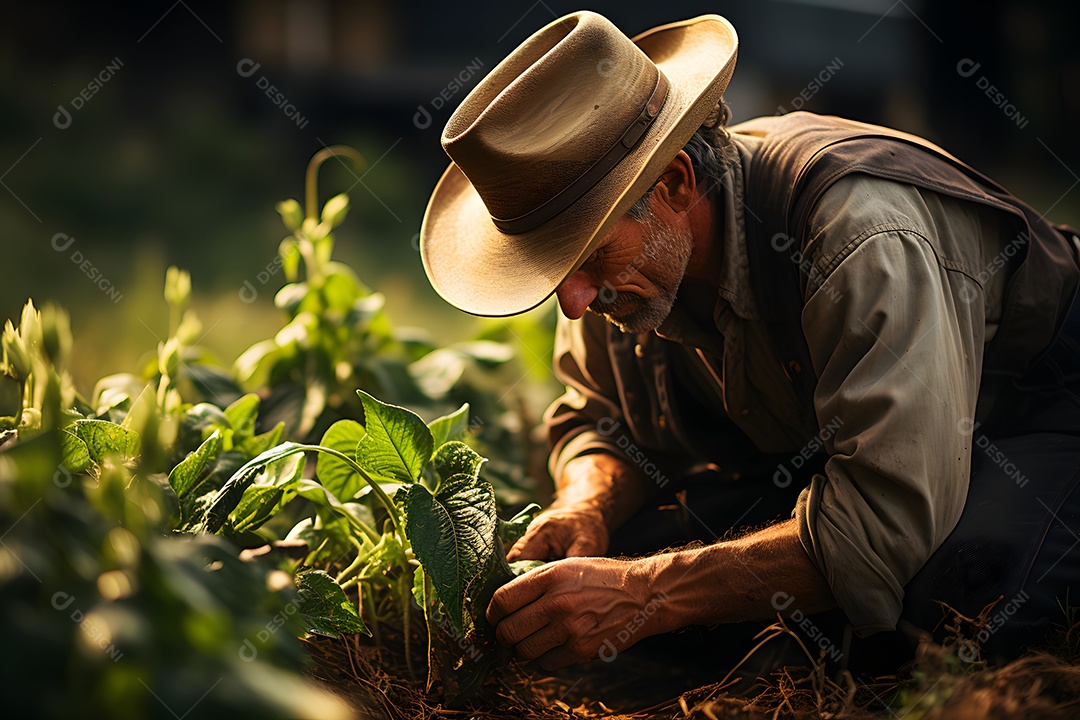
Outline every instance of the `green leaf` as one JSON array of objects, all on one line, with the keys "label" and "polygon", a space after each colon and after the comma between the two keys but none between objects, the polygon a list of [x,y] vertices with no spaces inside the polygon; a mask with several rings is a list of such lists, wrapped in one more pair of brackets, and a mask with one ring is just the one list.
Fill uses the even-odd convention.
[{"label": "green leaf", "polygon": [[264,433],[249,438],[243,441],[239,448],[241,452],[247,456],[252,457],[260,454],[266,451],[280,443],[284,432],[285,425],[285,421],[279,421],[272,429]]},{"label": "green leaf", "polygon": [[356,462],[372,476],[394,482],[415,483],[431,457],[434,447],[432,434],[425,423],[414,413],[404,408],[384,403],[359,389],[358,392],[364,407],[366,434],[356,450]]},{"label": "green leaf", "polygon": [[231,424],[228,418],[217,406],[205,402],[201,402],[189,408],[185,414],[181,423],[182,428],[185,432],[198,433],[202,439],[207,438],[213,431],[231,429]]},{"label": "green leaf", "polygon": [[320,291],[328,309],[337,310],[344,314],[350,311],[359,294],[360,290],[356,282],[351,278],[345,275],[335,273],[326,276]]},{"label": "green leaf", "polygon": [[169,482],[181,503],[188,494],[197,490],[213,471],[223,446],[223,438],[220,430],[215,430],[196,450],[191,453],[172,470],[169,475]]},{"label": "green leaf", "polygon": [[234,431],[236,442],[239,443],[253,436],[260,403],[260,397],[253,393],[249,393],[235,401],[224,410],[224,414]]},{"label": "green leaf", "polygon": [[424,589],[425,583],[425,573],[423,567],[415,567],[413,578],[412,592],[414,599],[419,606],[426,611],[426,602]]},{"label": "green leaf", "polygon": [[340,638],[342,633],[352,634],[361,633],[367,635],[371,634],[344,591],[332,577],[320,570],[311,570],[298,575],[300,611],[304,618],[310,625],[311,632],[334,638]]},{"label": "green leaf", "polygon": [[243,495],[235,510],[228,516],[234,531],[242,533],[256,530],[278,513],[295,495],[304,466],[304,455],[297,454],[280,459],[267,465]]},{"label": "green leaf", "polygon": [[486,459],[477,453],[467,445],[458,441],[451,441],[442,445],[434,456],[432,464],[437,472],[441,481],[445,482],[449,478],[458,475],[466,475],[474,481],[478,478],[480,469]]},{"label": "green leaf", "polygon": [[438,448],[450,440],[461,440],[467,432],[469,423],[469,416],[470,406],[466,402],[457,410],[450,414],[438,418],[429,424],[429,428],[432,434],[434,442],[434,447]]},{"label": "green leaf", "polygon": [[525,534],[527,529],[541,508],[537,503],[530,503],[509,520],[498,520],[498,530],[500,538],[506,547],[510,547]]},{"label": "green leaf", "polygon": [[217,533],[240,502],[245,491],[254,481],[264,466],[273,461],[304,451],[302,446],[295,443],[286,442],[257,456],[240,467],[215,495],[209,504],[198,529],[204,532]]},{"label": "green leaf", "polygon": [[[340,500],[345,501],[354,497],[366,484],[357,472],[344,461],[332,455],[320,453],[317,462],[316,474],[322,484]],[[334,423],[323,436],[320,442],[322,446],[337,450],[351,457],[355,457],[358,445],[366,434],[362,425],[355,421],[346,419]]]},{"label": "green leaf", "polygon": [[492,366],[502,364],[511,360],[515,353],[511,346],[505,343],[482,340],[477,341],[454,343],[450,348],[468,355],[478,361]]},{"label": "green leaf", "polygon": [[[311,526],[304,538],[312,548],[319,548],[327,540],[331,541],[313,558],[312,563],[337,562],[342,558],[342,553],[355,547],[355,543],[358,539],[362,545],[369,546],[373,544],[374,530],[369,529],[376,523],[373,514],[367,506],[353,502],[341,503],[322,485],[311,480],[302,479],[297,486],[296,491],[298,495],[310,501],[315,506],[319,521]],[[361,526],[366,526],[369,530],[364,532]]]},{"label": "green leaf", "polygon": [[73,473],[79,473],[84,471],[90,466],[91,460],[86,443],[80,438],[66,430],[61,430],[60,435],[61,456],[64,468]]},{"label": "green leaf", "polygon": [[466,371],[468,365],[467,358],[463,353],[447,348],[439,348],[429,353],[422,358],[410,364],[408,370],[410,375],[425,394],[433,398],[442,398],[456,385]]},{"label": "green leaf", "polygon": [[95,414],[100,416],[105,414],[109,409],[117,406],[127,401],[134,401],[142,392],[147,385],[146,380],[136,375],[128,373],[123,373],[106,376],[98,380],[94,388],[92,404]]},{"label": "green leaf", "polygon": [[544,566],[547,562],[543,560],[520,560],[509,563],[510,570],[515,577],[522,575],[536,568]]},{"label": "green leaf", "polygon": [[118,425],[103,420],[77,420],[72,426],[73,433],[86,444],[90,458],[98,464],[102,464],[108,455],[118,455],[125,459],[134,458],[138,453],[139,437],[136,432],[125,429]]},{"label": "green leaf", "polygon": [[406,498],[407,513],[406,534],[419,561],[431,576],[436,590],[457,630],[463,632],[466,591],[490,561],[495,543],[495,496],[490,484],[482,481],[478,483],[470,475],[458,475],[448,479],[435,496],[424,485],[414,484],[408,488]]}]

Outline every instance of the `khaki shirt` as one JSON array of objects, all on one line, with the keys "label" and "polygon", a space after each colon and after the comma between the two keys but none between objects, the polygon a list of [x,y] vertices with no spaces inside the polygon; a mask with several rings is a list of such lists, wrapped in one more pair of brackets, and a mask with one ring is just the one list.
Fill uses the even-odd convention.
[{"label": "khaki shirt", "polygon": [[802,406],[771,346],[752,295],[744,234],[743,177],[752,170],[758,138],[736,134],[727,152],[728,174],[715,195],[723,257],[711,327],[699,327],[679,303],[657,332],[628,337],[591,312],[576,322],[559,317],[553,365],[567,392],[550,406],[545,418],[552,446],[550,470],[558,478],[569,459],[598,450],[627,458],[658,486],[708,463],[722,466],[751,442],[758,453],[784,457],[760,482],[781,482],[787,465],[819,448],[829,456],[824,469],[801,494],[793,511],[805,550],[826,579],[836,600],[860,635],[893,628],[902,609],[903,588],[955,527],[966,500],[971,458],[971,424],[978,395],[983,350],[998,326],[1009,258],[1019,249],[1015,231],[993,209],[859,173],[844,177],[826,192],[810,218],[805,255],[792,255],[807,278],[802,324],[817,381],[812,412]]}]

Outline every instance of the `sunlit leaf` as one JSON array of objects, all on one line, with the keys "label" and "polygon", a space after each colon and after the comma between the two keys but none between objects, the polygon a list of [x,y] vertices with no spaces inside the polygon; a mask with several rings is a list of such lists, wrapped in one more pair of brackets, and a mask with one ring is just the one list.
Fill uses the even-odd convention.
[{"label": "sunlit leaf", "polygon": [[285,426],[284,421],[279,421],[272,429],[264,433],[250,437],[243,441],[240,445],[240,451],[246,455],[251,456],[259,455],[280,443],[284,432]]},{"label": "sunlit leaf", "polygon": [[457,475],[444,482],[438,494],[434,495],[422,484],[414,484],[408,488],[406,497],[407,513],[406,532],[415,554],[432,578],[436,590],[457,630],[461,633],[464,623],[464,603],[467,589],[489,562],[494,548],[495,534],[495,497],[491,486],[468,475]]},{"label": "sunlit leaf", "polygon": [[83,472],[90,466],[91,460],[87,445],[81,438],[63,429],[60,433],[60,442],[62,462],[64,468],[73,473]]},{"label": "sunlit leaf", "polygon": [[304,219],[303,212],[298,201],[291,198],[286,200],[278,202],[275,207],[287,229],[294,231],[300,227]]},{"label": "sunlit leaf", "polygon": [[223,441],[221,430],[215,430],[195,451],[191,453],[172,470],[169,475],[169,483],[181,501],[189,494],[196,491],[203,482],[207,479],[214,468],[222,449]]},{"label": "sunlit leaf", "polygon": [[253,436],[260,403],[260,399],[257,394],[249,393],[235,401],[224,410],[224,414],[235,433],[234,437],[237,443]]},{"label": "sunlit leaf", "polygon": [[343,634],[371,634],[344,591],[336,581],[322,570],[313,570],[302,573],[297,577],[301,613],[310,626],[311,632],[338,639]]},{"label": "sunlit leaf", "polygon": [[456,385],[466,370],[468,363],[466,357],[462,353],[446,348],[440,348],[429,353],[409,366],[409,373],[428,397],[442,398]]},{"label": "sunlit leaf", "polygon": [[255,531],[280,511],[296,492],[305,461],[302,454],[297,454],[269,463],[245,492],[234,511],[230,515],[230,521],[234,530],[238,532]]},{"label": "sunlit leaf", "polygon": [[365,416],[364,425],[366,434],[356,450],[357,463],[372,476],[390,481],[409,483],[416,482],[430,459],[434,448],[432,435],[426,424],[414,413],[404,408],[384,403],[362,391],[357,391],[363,404]]},{"label": "sunlit leaf", "polygon": [[505,343],[483,340],[455,343],[448,347],[465,354],[480,362],[492,365],[496,365],[506,363],[514,357],[514,351],[512,347]]},{"label": "sunlit leaf", "polygon": [[498,519],[498,533],[505,547],[511,547],[519,538],[523,536],[536,515],[541,509],[537,503],[530,503],[510,519],[505,521]]},{"label": "sunlit leaf", "polygon": [[469,424],[469,404],[465,403],[459,409],[448,415],[440,417],[428,424],[433,437],[434,447],[438,448],[450,440],[462,440],[467,432]]},{"label": "sunlit leaf", "polygon": [[467,445],[458,441],[450,441],[440,447],[434,457],[432,464],[438,474],[441,481],[445,482],[449,478],[460,475],[465,475],[475,481],[478,477],[480,469],[486,459],[477,453]]},{"label": "sunlit leaf", "polygon": [[[347,500],[354,497],[365,484],[359,474],[344,461],[329,454],[320,453],[317,462],[316,474],[322,484],[340,500]],[[334,423],[323,436],[320,442],[322,446],[337,450],[350,457],[355,457],[358,445],[366,434],[362,425],[355,421],[346,419]]]},{"label": "sunlit leaf", "polygon": [[216,494],[207,509],[199,529],[209,533],[217,533],[222,527],[233,510],[237,507],[244,493],[253,482],[266,464],[290,455],[303,452],[303,446],[291,442],[287,442],[273,448],[252,459],[239,468]]},{"label": "sunlit leaf", "polygon": [[102,464],[108,455],[118,455],[123,458],[128,459],[135,457],[138,452],[139,438],[136,432],[125,429],[118,425],[102,420],[77,420],[71,427],[72,432],[86,444],[90,458],[98,464]]}]

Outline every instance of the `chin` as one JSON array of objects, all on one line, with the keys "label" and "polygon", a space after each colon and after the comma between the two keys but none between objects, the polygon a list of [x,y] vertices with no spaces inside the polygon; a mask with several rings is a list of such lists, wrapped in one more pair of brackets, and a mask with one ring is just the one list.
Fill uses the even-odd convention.
[{"label": "chin", "polygon": [[670,313],[674,302],[674,297],[670,301],[662,297],[646,300],[640,303],[638,307],[628,312],[617,315],[610,313],[600,313],[604,318],[625,333],[630,334],[639,334],[655,331],[666,320]]}]

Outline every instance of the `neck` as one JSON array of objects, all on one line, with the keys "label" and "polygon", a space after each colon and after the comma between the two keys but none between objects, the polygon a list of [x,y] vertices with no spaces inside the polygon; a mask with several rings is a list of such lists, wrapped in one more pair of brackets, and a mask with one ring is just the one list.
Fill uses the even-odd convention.
[{"label": "neck", "polygon": [[694,248],[684,277],[679,289],[678,297],[692,315],[702,315],[694,319],[707,326],[711,321],[712,312],[717,296],[716,279],[719,275],[721,258],[720,240],[717,236],[717,229],[721,221],[720,210],[713,196],[709,194],[701,198],[689,211],[689,221],[694,240]]}]

